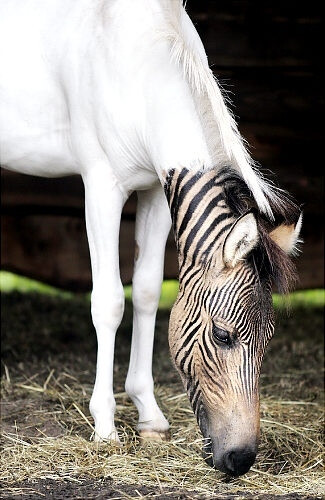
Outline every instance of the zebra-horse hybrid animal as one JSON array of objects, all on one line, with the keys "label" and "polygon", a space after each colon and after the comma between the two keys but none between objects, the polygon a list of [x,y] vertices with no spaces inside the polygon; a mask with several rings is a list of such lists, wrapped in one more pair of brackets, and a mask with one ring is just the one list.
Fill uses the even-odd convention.
[{"label": "zebra-horse hybrid animal", "polygon": [[113,365],[115,334],[123,315],[124,297],[119,271],[118,240],[121,212],[130,192],[137,191],[136,252],[133,281],[134,315],[130,363],[125,386],[139,413],[138,431],[141,436],[154,439],[166,437],[169,425],[158,406],[153,392],[152,355],[155,319],[163,273],[164,246],[172,223],[175,235],[179,261],[179,293],[170,318],[169,335],[171,355],[180,374],[204,438],[204,456],[211,465],[235,477],[248,471],[256,456],[259,428],[258,380],[264,351],[273,333],[271,290],[273,281],[285,292],[296,275],[288,254],[295,252],[301,224],[300,210],[285,195],[263,179],[250,157],[208,64],[202,43],[180,0],[2,0],[0,8],[1,67],[0,86],[0,144],[1,164],[8,169],[34,175],[52,177],[77,174],[82,176],[85,189],[85,211],[93,280],[91,311],[98,342],[96,379],[89,407],[95,422],[95,439],[120,441],[114,424]]}]

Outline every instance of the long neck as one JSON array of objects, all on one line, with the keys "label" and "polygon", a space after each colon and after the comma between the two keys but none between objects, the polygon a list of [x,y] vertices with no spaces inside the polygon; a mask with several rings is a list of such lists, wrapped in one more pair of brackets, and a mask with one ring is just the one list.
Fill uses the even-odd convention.
[{"label": "long neck", "polygon": [[151,71],[148,72],[145,84],[146,107],[145,132],[145,142],[149,157],[159,177],[163,182],[163,174],[170,169],[186,167],[195,171],[201,169],[203,165],[209,169],[214,163],[207,141],[206,132],[199,109],[188,83],[181,70],[171,59],[169,46],[162,43],[155,47],[155,59],[159,61],[159,67],[147,64]]},{"label": "long neck", "polygon": [[234,222],[234,218],[225,202],[225,198],[223,190],[224,172],[217,172],[213,170],[201,173],[194,173],[186,169],[180,170],[170,170],[165,180],[165,192],[170,208],[175,238],[178,252],[181,279],[183,266],[190,264],[206,263],[215,258],[224,238],[226,232]]}]

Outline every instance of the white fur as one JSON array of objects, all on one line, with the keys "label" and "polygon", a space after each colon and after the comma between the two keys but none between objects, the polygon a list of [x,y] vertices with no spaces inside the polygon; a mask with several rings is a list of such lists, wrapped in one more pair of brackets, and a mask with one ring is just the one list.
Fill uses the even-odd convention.
[{"label": "white fur", "polygon": [[190,19],[183,8],[181,8],[181,0],[167,3],[173,8],[169,8],[169,31],[161,33],[172,43],[172,58],[182,69],[184,76],[188,79],[192,91],[197,103],[197,109],[201,116],[212,160],[212,166],[224,166],[230,164],[238,170],[251,190],[260,210],[272,217],[272,211],[267,197],[271,198],[275,204],[281,203],[276,191],[271,185],[263,180],[260,174],[256,172],[253,161],[244,145],[243,140],[238,130],[237,125],[231,113],[227,107],[216,78],[209,67],[207,57],[201,41]]},{"label": "white fur", "polygon": [[294,231],[293,237],[291,242],[290,251],[290,255],[295,256],[297,256],[300,252],[300,246],[303,242],[303,240],[300,236],[301,229],[302,227],[303,217],[303,213],[301,213],[297,222],[295,226]]},{"label": "white fur", "polygon": [[223,247],[223,259],[226,266],[233,268],[242,260],[246,257],[257,244],[259,239],[259,235],[255,217],[251,212],[239,218],[234,224],[230,230],[225,240]]}]

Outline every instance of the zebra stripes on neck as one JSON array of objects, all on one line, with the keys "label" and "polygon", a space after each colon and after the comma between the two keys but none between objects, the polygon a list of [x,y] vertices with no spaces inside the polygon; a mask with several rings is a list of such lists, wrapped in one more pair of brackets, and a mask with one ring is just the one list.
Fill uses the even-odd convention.
[{"label": "zebra stripes on neck", "polygon": [[165,185],[165,192],[170,207],[175,237],[179,256],[184,260],[204,258],[207,260],[217,250],[222,234],[233,225],[234,219],[226,204],[223,189],[223,181],[226,175],[225,170],[218,174],[213,170],[202,173],[194,173],[184,168],[180,171],[170,170]]},{"label": "zebra stripes on neck", "polygon": [[[185,169],[179,170],[170,170],[166,177],[165,192],[169,204],[179,259],[179,293],[171,313],[169,329],[169,344],[174,363],[180,374],[205,441],[204,454],[213,452],[213,463],[223,470],[222,450],[231,450],[235,445],[232,436],[236,436],[236,446],[241,445],[255,456],[259,429],[259,374],[266,347],[273,334],[274,324],[272,301],[272,280],[285,291],[294,275],[294,268],[288,256],[272,238],[276,230],[260,212],[247,186],[235,171],[230,168],[197,172]],[[297,207],[291,202],[288,212],[275,214],[285,222],[280,231],[296,232],[292,221],[297,219]],[[275,240],[280,241],[280,233]]]}]

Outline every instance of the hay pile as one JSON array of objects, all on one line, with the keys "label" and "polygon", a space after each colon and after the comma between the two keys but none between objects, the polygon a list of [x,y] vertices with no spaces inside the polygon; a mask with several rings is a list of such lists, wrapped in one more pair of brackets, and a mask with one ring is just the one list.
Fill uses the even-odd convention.
[{"label": "hay pile", "polygon": [[[137,417],[136,410],[123,391],[123,383],[127,367],[126,340],[117,354],[115,374],[117,411],[116,420],[124,445],[120,448],[88,441],[93,429],[88,407],[93,383],[95,352],[89,356],[89,335],[74,339],[67,345],[48,334],[48,349],[38,353],[37,343],[44,327],[54,332],[58,327],[56,322],[66,316],[69,328],[90,328],[87,304],[71,301],[67,304],[49,297],[43,318],[38,298],[27,299],[16,295],[15,300],[7,298],[5,310],[15,324],[5,323],[7,334],[4,341],[6,359],[3,366],[2,385],[2,449],[1,480],[7,495],[27,492],[40,479],[80,483],[88,479],[96,481],[109,477],[118,490],[118,484],[151,485],[167,495],[170,487],[194,492],[207,498],[215,493],[223,493],[280,494],[291,493],[315,495],[325,494],[322,456],[323,450],[322,422],[323,410],[321,395],[323,391],[319,347],[297,336],[295,341],[279,336],[266,360],[261,381],[261,441],[257,461],[249,473],[242,477],[230,480],[207,466],[201,457],[202,440],[187,399],[168,358],[165,334],[167,315],[162,313],[158,321],[158,339],[155,377],[159,384],[156,393],[160,406],[171,424],[171,441],[162,443],[141,443],[134,430]],[[285,319],[283,329],[287,329],[295,319]],[[126,323],[120,334],[121,338],[129,327]],[[80,314],[87,325],[80,327]],[[25,480],[25,488],[16,489]]]}]

